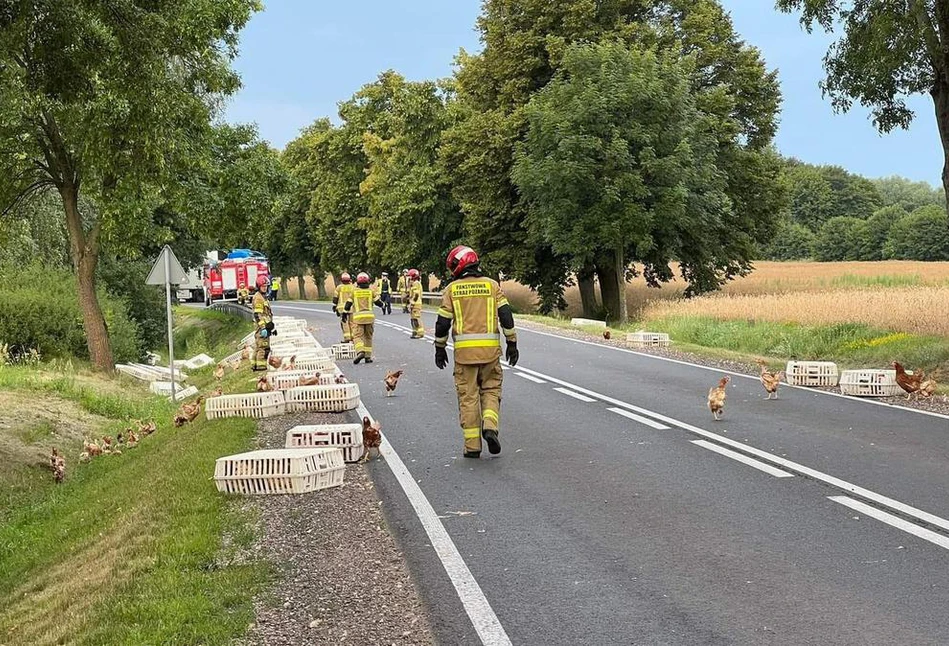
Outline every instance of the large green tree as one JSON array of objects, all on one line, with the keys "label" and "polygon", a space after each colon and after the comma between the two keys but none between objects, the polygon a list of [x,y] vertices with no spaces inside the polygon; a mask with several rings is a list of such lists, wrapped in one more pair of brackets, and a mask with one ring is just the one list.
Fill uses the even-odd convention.
[{"label": "large green tree", "polygon": [[801,10],[801,22],[810,31],[816,24],[828,32],[839,31],[842,35],[829,49],[825,58],[826,77],[822,85],[837,110],[848,111],[855,101],[871,109],[876,127],[883,133],[909,126],[916,115],[907,104],[907,97],[927,93],[932,99],[945,160],[942,176],[944,192],[949,192],[949,4],[942,0],[907,0],[896,2],[889,0],[777,0],[776,7],[786,12]]},{"label": "large green tree", "polygon": [[936,188],[927,182],[917,182],[898,176],[891,176],[872,180],[883,201],[884,206],[898,206],[909,213],[923,206],[934,205],[945,206],[946,202],[945,191]]},{"label": "large green tree", "polygon": [[[100,368],[112,368],[113,360],[105,322],[95,288],[96,267],[103,242],[119,239],[138,226],[139,217],[153,208],[163,187],[181,167],[182,159],[201,154],[212,115],[220,104],[220,97],[236,90],[240,82],[229,64],[236,51],[238,32],[260,6],[258,0],[188,0],[125,0],[119,3],[96,0],[3,0],[0,5],[0,172],[1,209],[8,209],[46,188],[54,188],[61,197],[71,256],[79,287],[79,295],[90,358]],[[95,214],[82,214],[80,196],[89,195],[98,207]]]},{"label": "large green tree", "polygon": [[895,222],[889,231],[883,254],[888,258],[903,260],[932,261],[949,261],[949,226],[947,226],[947,216],[942,208],[935,206],[925,206]]}]

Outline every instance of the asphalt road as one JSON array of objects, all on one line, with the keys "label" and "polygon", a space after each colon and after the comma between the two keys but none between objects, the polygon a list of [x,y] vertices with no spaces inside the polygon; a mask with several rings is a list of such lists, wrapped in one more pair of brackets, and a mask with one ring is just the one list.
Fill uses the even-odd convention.
[{"label": "asphalt road", "polygon": [[[374,365],[340,366],[361,387],[363,399],[437,513],[512,643],[536,645],[625,644],[772,644],[949,645],[949,419],[786,387],[778,401],[767,401],[756,379],[733,376],[724,421],[714,423],[704,401],[721,372],[525,330],[519,332],[520,365],[505,371],[501,418],[503,451],[500,457],[475,461],[461,459],[462,442],[451,372],[435,369],[431,342],[408,339],[408,317],[398,314],[377,319]],[[483,644],[394,474],[379,460],[371,468],[390,524],[421,586],[441,644]],[[290,303],[275,306],[275,313],[306,317],[318,326],[317,336],[326,344],[338,341],[338,324],[325,305]],[[382,376],[390,369],[406,370],[395,397],[384,398]]]}]

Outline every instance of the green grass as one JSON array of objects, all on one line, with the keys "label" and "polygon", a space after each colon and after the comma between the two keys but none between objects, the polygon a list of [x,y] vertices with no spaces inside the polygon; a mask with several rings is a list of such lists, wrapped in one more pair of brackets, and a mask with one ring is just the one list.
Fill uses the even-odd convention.
[{"label": "green grass", "polygon": [[919,274],[894,274],[890,275],[886,274],[871,276],[863,276],[851,274],[845,274],[834,278],[829,281],[829,287],[836,288],[864,288],[877,287],[886,288],[922,286],[926,283]]},{"label": "green grass", "polygon": [[[113,434],[134,419],[155,419],[159,430],[119,456],[104,456],[80,465],[77,445],[63,449],[67,459],[67,481],[56,487],[48,471],[37,470],[13,507],[0,516],[0,642],[22,644],[224,644],[243,634],[253,615],[251,597],[268,578],[266,566],[240,556],[253,539],[250,520],[234,503],[217,493],[210,479],[216,457],[249,449],[256,429],[253,420],[235,419],[207,422],[202,415],[195,423],[176,430],[171,422],[176,405],[148,393],[137,384],[83,374],[21,368],[0,369],[0,390],[12,391],[37,407],[48,397],[68,401],[109,421],[99,434]],[[209,348],[229,347],[249,329],[245,323],[218,320],[209,325],[207,317],[188,315],[181,316],[183,336],[193,339],[189,321],[201,321]],[[205,390],[213,380],[209,369],[192,375],[192,382]],[[232,373],[225,379],[225,387],[247,380],[244,373]]]}]

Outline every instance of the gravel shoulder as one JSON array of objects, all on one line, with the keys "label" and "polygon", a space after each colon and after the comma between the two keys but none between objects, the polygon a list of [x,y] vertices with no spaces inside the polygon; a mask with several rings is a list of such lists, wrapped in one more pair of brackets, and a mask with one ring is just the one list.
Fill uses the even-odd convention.
[{"label": "gravel shoulder", "polygon": [[[381,501],[377,495],[366,464],[347,464],[343,487],[296,496],[260,496],[243,502],[258,519],[258,555],[273,564],[277,572],[273,585],[255,600],[256,623],[250,628],[245,644],[256,646],[313,645],[333,644],[423,646],[436,643],[417,589],[397,543],[386,527]],[[261,420],[258,429],[258,448],[282,448],[286,431],[297,425],[347,422],[343,415],[307,413]]]},{"label": "gravel shoulder", "polygon": [[[684,351],[671,348],[635,348],[636,352],[644,354],[674,359],[704,366],[755,376],[759,374],[759,367],[749,358],[730,352],[720,351],[722,355],[733,355],[734,359],[706,355],[695,352]],[[618,348],[630,349],[624,341],[625,333],[615,333],[614,338],[608,340],[580,329],[573,329],[547,325],[531,320],[525,320],[518,318],[517,325],[526,328]],[[949,415],[949,396],[936,396],[925,399],[913,399],[907,400],[905,396],[882,398],[874,398],[875,401],[893,405]],[[840,394],[839,387],[819,389]]]}]

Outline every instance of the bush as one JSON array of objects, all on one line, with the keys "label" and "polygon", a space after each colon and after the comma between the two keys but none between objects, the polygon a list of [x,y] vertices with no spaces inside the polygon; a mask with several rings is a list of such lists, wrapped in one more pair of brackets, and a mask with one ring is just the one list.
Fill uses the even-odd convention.
[{"label": "bush", "polygon": [[828,220],[821,228],[815,242],[814,249],[815,259],[819,261],[833,261],[856,260],[860,257],[865,222],[861,219],[850,217],[835,217]]},{"label": "bush", "polygon": [[901,206],[889,206],[875,212],[864,224],[861,234],[859,260],[866,261],[878,261],[884,259],[884,246],[892,226],[908,215]]},{"label": "bush", "polygon": [[[79,305],[76,278],[69,270],[37,265],[0,268],[0,281],[4,285],[0,292],[0,341],[9,344],[11,352],[20,353],[36,348],[44,358],[88,358],[85,333],[82,326],[82,315]],[[128,317],[125,302],[100,292],[99,302],[105,316],[115,359],[119,361],[137,360],[142,356],[142,349],[138,326]]]},{"label": "bush", "polygon": [[774,237],[762,251],[763,259],[768,260],[782,261],[799,260],[810,258],[812,254],[816,236],[806,227],[798,223],[786,219],[781,221]]},{"label": "bush", "polygon": [[167,343],[167,325],[165,299],[163,288],[144,284],[152,263],[144,260],[129,261],[103,256],[100,260],[98,270],[99,281],[109,294],[124,301],[129,316],[138,326],[142,350],[150,351],[165,347]]},{"label": "bush", "polygon": [[949,224],[945,210],[937,206],[927,206],[919,209],[895,223],[889,231],[884,251],[887,258],[902,260],[937,261],[949,260]]}]

